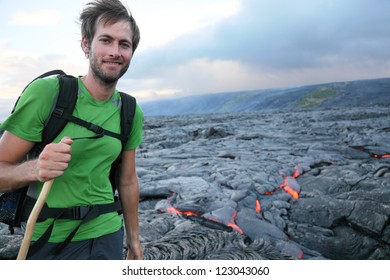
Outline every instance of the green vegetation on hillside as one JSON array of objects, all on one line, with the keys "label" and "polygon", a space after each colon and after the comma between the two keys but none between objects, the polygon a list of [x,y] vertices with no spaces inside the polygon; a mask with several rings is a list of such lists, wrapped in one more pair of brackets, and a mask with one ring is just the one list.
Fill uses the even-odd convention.
[{"label": "green vegetation on hillside", "polygon": [[322,86],[310,92],[304,97],[297,102],[296,105],[301,108],[317,108],[321,106],[324,102],[338,95],[336,86]]},{"label": "green vegetation on hillside", "polygon": [[246,102],[250,102],[254,97],[255,95],[252,93],[244,93],[242,94],[241,94],[235,98],[227,101],[228,102],[225,102],[219,110],[219,112],[229,112],[238,106]]}]

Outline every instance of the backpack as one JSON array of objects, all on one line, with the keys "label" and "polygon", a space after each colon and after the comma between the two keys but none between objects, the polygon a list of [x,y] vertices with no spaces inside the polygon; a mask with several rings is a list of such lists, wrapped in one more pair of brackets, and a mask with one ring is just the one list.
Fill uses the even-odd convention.
[{"label": "backpack", "polygon": [[[119,183],[119,175],[121,160],[121,156],[124,149],[130,133],[135,112],[136,104],[135,98],[123,92],[119,92],[121,97],[122,104],[121,113],[121,133],[119,134],[106,130],[99,126],[76,117],[72,115],[77,100],[78,90],[78,82],[77,78],[67,75],[61,70],[53,70],[40,75],[28,84],[23,91],[22,94],[29,85],[37,79],[57,75],[59,82],[59,91],[55,106],[52,108],[52,112],[47,120],[42,133],[42,142],[35,144],[33,148],[27,156],[27,158],[36,158],[47,144],[51,143],[62,130],[69,121],[93,131],[97,135],[89,138],[99,138],[105,135],[119,139],[122,144],[122,151],[116,160],[112,164],[110,172],[110,180],[113,187],[114,196]],[[29,185],[16,191],[8,193],[0,193],[0,222],[7,224],[12,234],[14,233],[14,227],[20,227],[20,222],[27,218],[35,202],[30,199],[27,195]],[[82,221],[80,225],[98,216],[104,212],[120,211],[120,204],[117,198],[115,203],[108,207],[97,207],[100,212],[91,211],[92,207],[76,207],[63,209],[59,208],[52,210],[45,205],[39,218],[43,219],[55,217],[80,219]],[[51,231],[49,227],[47,240],[41,242],[46,242],[50,236]],[[20,95],[11,113],[13,113],[21,95]],[[69,238],[69,242],[77,230]],[[96,212],[91,214],[88,212]]]}]

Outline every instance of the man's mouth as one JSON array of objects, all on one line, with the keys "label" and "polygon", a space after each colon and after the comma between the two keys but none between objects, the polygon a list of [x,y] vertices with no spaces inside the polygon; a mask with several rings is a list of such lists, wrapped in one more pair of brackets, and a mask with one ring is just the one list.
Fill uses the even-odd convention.
[{"label": "man's mouth", "polygon": [[108,65],[112,65],[115,66],[120,65],[118,66],[122,65],[122,63],[118,61],[104,61],[102,62]]}]

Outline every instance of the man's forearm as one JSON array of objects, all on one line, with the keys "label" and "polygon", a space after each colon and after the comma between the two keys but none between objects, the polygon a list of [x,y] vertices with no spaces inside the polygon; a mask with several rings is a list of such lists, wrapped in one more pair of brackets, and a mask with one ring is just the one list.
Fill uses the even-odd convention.
[{"label": "man's forearm", "polygon": [[122,185],[120,188],[120,193],[122,204],[123,216],[125,221],[126,239],[126,245],[128,249],[126,259],[131,260],[141,260],[144,258],[143,253],[143,249],[139,237],[138,211],[139,191],[138,179],[135,183],[133,180],[133,184],[127,185]]},{"label": "man's forearm", "polygon": [[137,239],[138,241],[139,235],[138,214],[139,194],[139,190],[138,181],[131,184],[127,186],[125,185],[120,187],[119,192],[121,200],[124,220],[125,222],[125,226],[127,238],[132,240]]},{"label": "man's forearm", "polygon": [[22,163],[14,164],[6,162],[0,162],[0,192],[10,192],[27,185],[37,180],[36,167],[36,158],[35,160],[27,161]]}]

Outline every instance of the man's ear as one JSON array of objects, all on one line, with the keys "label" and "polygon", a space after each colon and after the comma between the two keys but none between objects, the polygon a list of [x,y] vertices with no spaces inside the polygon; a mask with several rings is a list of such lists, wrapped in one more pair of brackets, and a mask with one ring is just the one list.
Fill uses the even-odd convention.
[{"label": "man's ear", "polygon": [[82,49],[85,54],[86,58],[89,58],[90,48],[88,40],[83,36],[81,41],[81,45]]}]

